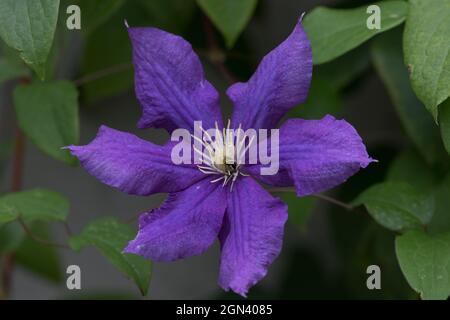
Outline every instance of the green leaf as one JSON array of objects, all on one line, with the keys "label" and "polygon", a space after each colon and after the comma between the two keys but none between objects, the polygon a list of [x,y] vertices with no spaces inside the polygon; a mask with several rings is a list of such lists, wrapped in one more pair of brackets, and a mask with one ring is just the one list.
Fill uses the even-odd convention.
[{"label": "green leaf", "polygon": [[68,200],[58,193],[44,189],[34,189],[30,190],[12,193],[0,197],[0,222],[2,219],[4,223],[9,217],[9,222],[20,216],[22,218],[27,221],[32,221],[36,220],[45,221],[64,221],[68,215],[69,209],[69,204]]},{"label": "green leaf", "polygon": [[450,99],[447,99],[446,101],[439,106],[439,117],[438,115],[439,121],[440,130],[441,136],[446,150],[450,155]]},{"label": "green leaf", "polygon": [[405,60],[409,68],[412,86],[418,97],[425,105],[436,121],[438,118],[438,106],[446,100],[450,95],[450,42],[448,39],[450,32],[450,0],[410,0],[410,8],[406,24],[404,36],[404,48]]},{"label": "green leaf", "polygon": [[229,0],[225,1],[221,0],[197,0],[198,4],[223,35],[225,39],[227,47],[231,48],[251,18],[257,4],[257,0]]},{"label": "green leaf", "polygon": [[18,86],[14,92],[14,98],[15,108],[20,127],[34,143],[44,152],[58,160],[60,160],[72,165],[77,163],[76,158],[72,157],[67,150],[60,149],[71,144],[77,144],[79,135],[78,105],[77,101],[78,97],[77,91],[73,84],[67,81],[57,81],[59,82],[37,83]]},{"label": "green leaf", "polygon": [[60,0],[2,0],[0,3],[0,36],[5,42],[9,46],[19,51],[21,57],[38,75],[41,79],[45,79],[45,64],[52,45],[55,30],[57,22],[59,6]]},{"label": "green leaf", "polygon": [[390,166],[387,175],[387,180],[407,183],[418,190],[426,192],[430,191],[439,183],[438,175],[431,169],[420,155],[415,150],[407,150],[398,155],[393,161]]},{"label": "green leaf", "polygon": [[439,134],[439,130],[432,118],[426,110],[424,106],[417,98],[410,85],[409,76],[402,57],[401,34],[401,30],[397,29],[381,35],[373,41],[372,51],[372,55],[375,67],[378,73],[385,84],[400,119],[406,132],[421,153],[429,163],[436,163],[442,153],[442,143]]},{"label": "green leaf", "polygon": [[432,236],[420,231],[411,231],[396,238],[396,251],[398,260],[402,271],[411,287],[421,295],[422,299],[443,300],[448,298],[450,294],[450,233],[443,234]]},{"label": "green leaf", "polygon": [[450,196],[449,198],[450,190],[450,173],[448,173],[444,180],[436,187],[434,192],[436,207],[433,217],[427,229],[428,232],[433,233],[440,233],[450,231],[450,210],[449,212],[450,204]]},{"label": "green leaf", "polygon": [[151,262],[136,255],[123,253],[123,250],[130,240],[134,238],[136,234],[135,230],[128,225],[121,223],[113,218],[103,218],[91,222],[79,235],[71,237],[70,244],[74,251],[78,251],[87,246],[93,246],[100,250],[105,257],[123,273],[134,281],[143,295],[147,295],[151,272]]},{"label": "green leaf", "polygon": [[371,16],[366,12],[368,5],[352,9],[332,9],[324,7],[318,7],[305,16],[303,24],[311,42],[313,53],[313,60],[314,64],[321,64],[330,61],[355,48],[376,35],[392,28],[400,24],[404,21],[409,6],[403,1],[385,1],[374,3],[381,8],[381,28],[371,30],[367,28],[367,19]]},{"label": "green leaf", "polygon": [[417,190],[408,184],[399,182],[384,182],[373,186],[361,193],[353,203],[355,205],[359,205],[364,204],[370,214],[378,223],[387,228],[394,231],[404,231],[410,229],[422,228],[427,225],[433,215],[434,207],[434,199],[431,195],[425,194]]},{"label": "green leaf", "polygon": [[15,220],[19,217],[19,213],[17,211],[16,212],[14,207],[6,206],[8,205],[2,205],[1,199],[4,199],[2,198],[4,197],[0,198],[0,226],[2,226],[2,225],[10,222]]},{"label": "green leaf", "polygon": [[19,247],[24,239],[25,234],[23,229],[18,222],[13,222],[2,226],[0,226],[0,256],[16,251]]},{"label": "green leaf", "polygon": [[81,28],[83,32],[88,33],[92,32],[96,28],[101,25],[105,22],[124,4],[125,0],[102,0],[98,1],[86,0],[78,0],[75,4],[79,6],[82,14],[81,23],[82,27]]},{"label": "green leaf", "polygon": [[[63,275],[59,255],[55,247],[39,243],[27,237],[25,239],[15,253],[16,262],[22,267],[36,275],[56,283],[60,283],[63,279]],[[42,223],[34,223],[30,226],[30,230],[33,235],[47,241],[52,241],[52,237],[47,225]]]},{"label": "green leaf", "polygon": [[150,1],[146,0],[139,0],[144,9],[148,17],[148,21],[151,21],[152,26],[154,26],[172,33],[181,34],[186,32],[186,28],[192,20],[195,12],[195,0],[154,0]]}]

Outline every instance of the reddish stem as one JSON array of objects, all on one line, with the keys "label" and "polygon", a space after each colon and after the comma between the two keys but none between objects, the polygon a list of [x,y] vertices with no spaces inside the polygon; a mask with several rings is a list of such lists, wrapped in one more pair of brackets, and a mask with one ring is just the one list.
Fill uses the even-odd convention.
[{"label": "reddish stem", "polygon": [[16,127],[15,149],[13,162],[11,188],[11,192],[17,192],[22,189],[23,169],[24,156],[25,150],[25,139],[24,135],[22,131],[19,127]]},{"label": "reddish stem", "polygon": [[[16,125],[15,136],[15,147],[14,152],[12,173],[11,186],[11,192],[17,192],[22,189],[23,177],[23,169],[25,150],[25,137],[21,129]],[[14,254],[9,254],[4,257],[2,265],[1,281],[2,287],[2,293],[5,298],[9,295],[12,279],[14,267]],[[20,84],[29,84],[31,81],[31,79],[27,77],[20,79]]]},{"label": "reddish stem", "polygon": [[205,29],[207,43],[208,47],[208,54],[210,62],[213,64],[226,80],[231,84],[237,82],[236,78],[232,74],[227,68],[224,63],[225,61],[225,55],[221,49],[217,41],[214,31],[214,29],[209,19],[205,15],[203,18],[204,31]]}]

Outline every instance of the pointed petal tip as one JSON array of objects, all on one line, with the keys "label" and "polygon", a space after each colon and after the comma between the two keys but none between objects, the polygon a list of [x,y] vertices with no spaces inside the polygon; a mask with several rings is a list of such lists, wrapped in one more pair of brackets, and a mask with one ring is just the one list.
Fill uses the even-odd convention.
[{"label": "pointed petal tip", "polygon": [[302,12],[300,15],[299,20],[298,18],[298,23],[301,24],[305,15],[306,15],[306,12]]}]

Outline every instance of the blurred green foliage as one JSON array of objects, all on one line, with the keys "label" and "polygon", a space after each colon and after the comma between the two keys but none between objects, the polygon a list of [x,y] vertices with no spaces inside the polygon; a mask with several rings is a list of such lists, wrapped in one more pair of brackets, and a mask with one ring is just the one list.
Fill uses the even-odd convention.
[{"label": "blurred green foliage", "polygon": [[[366,25],[368,0],[364,6],[359,2],[342,0],[336,8],[316,7],[307,13],[303,21],[313,49],[314,70],[310,93],[306,103],[293,109],[287,116],[315,119],[331,114],[339,117],[346,112],[346,99],[360,88],[357,84],[375,76],[384,84],[404,133],[402,145],[369,145],[369,153],[379,162],[350,179],[333,193],[336,198],[359,206],[349,211],[329,203],[323,207],[316,197],[297,198],[293,193],[277,193],[289,206],[289,228],[303,235],[310,233],[309,223],[318,208],[325,212],[325,222],[333,256],[326,259],[320,250],[307,246],[286,245],[282,255],[287,257],[277,285],[269,291],[260,283],[250,293],[248,298],[274,298],[415,299],[419,295],[425,299],[447,299],[450,293],[450,236],[450,178],[448,153],[450,149],[450,35],[450,0],[398,0],[375,2],[381,8],[381,29],[369,30]],[[80,105],[90,108],[91,104],[110,99],[131,91],[133,87],[133,70],[131,62],[131,48],[126,26],[153,26],[181,35],[191,42],[208,69],[218,64],[226,67],[240,80],[250,77],[258,61],[251,39],[241,36],[251,22],[261,23],[269,0],[222,1],[210,0],[76,0],[82,11],[82,31],[68,31],[65,26],[66,9],[70,1],[3,0],[0,4],[0,80],[14,97],[14,106],[19,126],[38,148],[55,159],[73,165],[77,162],[61,147],[78,142]],[[58,193],[42,188],[0,195],[0,256],[16,255],[17,264],[39,277],[57,283],[62,280],[61,261],[48,222],[65,221],[69,213],[69,201]],[[117,268],[136,283],[142,294],[147,293],[151,275],[151,263],[138,257],[122,253],[123,246],[134,236],[136,229],[113,218],[89,222],[83,231],[70,239],[71,248],[78,251],[87,246],[94,246]],[[382,272],[382,290],[366,290],[366,267],[372,264],[380,265]],[[14,144],[10,139],[0,136],[0,167],[12,154]],[[87,295],[83,298],[135,298],[127,294],[108,292],[107,296],[100,294]],[[208,20],[213,24],[216,43],[206,41]],[[236,298],[235,294],[220,294],[219,298]],[[282,18],[276,23],[293,25]],[[296,2],[299,14],[304,8]],[[61,72],[63,66],[73,72]]]}]

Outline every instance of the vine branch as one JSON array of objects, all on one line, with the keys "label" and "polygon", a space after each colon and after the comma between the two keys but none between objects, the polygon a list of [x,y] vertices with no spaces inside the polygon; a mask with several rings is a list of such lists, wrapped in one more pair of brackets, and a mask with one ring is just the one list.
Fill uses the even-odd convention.
[{"label": "vine branch", "polygon": [[[321,194],[313,194],[311,196],[328,202],[341,207],[349,211],[353,211],[354,207],[349,204],[345,203],[327,195]],[[273,193],[280,192],[295,192],[295,188],[272,188],[268,190]]]},{"label": "vine branch", "polygon": [[70,247],[66,245],[62,244],[55,243],[39,237],[33,234],[33,233],[26,223],[22,220],[24,219],[19,218],[18,221],[21,226],[29,238],[39,243],[46,245],[62,248],[66,249],[70,249]]},{"label": "vine branch", "polygon": [[221,49],[216,38],[215,34],[214,29],[209,19],[203,14],[203,25],[206,36],[207,44],[208,48],[208,52],[207,56],[210,61],[222,75],[230,84],[237,82],[237,80],[231,72],[226,68],[225,63],[226,57],[224,52]]},{"label": "vine branch", "polygon": [[80,78],[73,81],[74,84],[78,87],[90,82],[95,81],[104,77],[130,69],[132,67],[132,63],[128,62],[124,63],[123,63],[111,66],[107,68],[99,70],[89,74],[85,75]]}]

